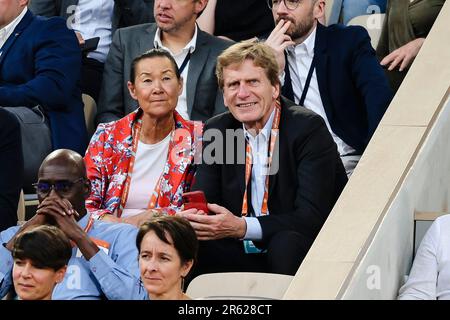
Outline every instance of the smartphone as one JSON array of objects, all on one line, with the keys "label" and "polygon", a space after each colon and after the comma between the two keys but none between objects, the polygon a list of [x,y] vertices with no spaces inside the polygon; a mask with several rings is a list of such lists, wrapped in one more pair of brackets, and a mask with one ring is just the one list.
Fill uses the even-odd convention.
[{"label": "smartphone", "polygon": [[95,38],[86,39],[84,43],[81,46],[80,44],[81,51],[85,53],[86,52],[93,51],[97,48],[100,38],[101,37],[93,37]]},{"label": "smartphone", "polygon": [[185,210],[193,208],[204,211],[207,214],[213,214],[211,213],[210,213],[207,207],[207,201],[203,191],[194,191],[190,192],[187,192],[182,194],[183,204],[184,202],[184,208]]}]

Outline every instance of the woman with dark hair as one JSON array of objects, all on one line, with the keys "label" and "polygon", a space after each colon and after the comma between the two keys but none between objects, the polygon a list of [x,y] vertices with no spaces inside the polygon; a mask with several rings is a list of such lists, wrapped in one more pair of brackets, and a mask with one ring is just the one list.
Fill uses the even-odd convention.
[{"label": "woman with dark hair", "polygon": [[63,232],[55,226],[41,225],[36,227],[29,229],[18,235],[14,242],[12,254],[14,260],[13,271],[13,278],[14,288],[20,300],[51,300],[54,287],[64,279],[67,266],[72,254],[72,247],[69,240]]},{"label": "woman with dark hair", "polygon": [[94,218],[102,218],[108,221],[129,223],[138,226],[157,213],[175,214],[182,205],[182,193],[189,191],[195,171],[194,158],[197,149],[196,142],[201,140],[202,124],[183,119],[176,111],[178,97],[182,91],[183,82],[175,60],[168,52],[162,49],[153,49],[133,59],[128,86],[131,96],[138,101],[139,107],[136,111],[117,121],[99,125],[91,140],[85,158],[88,175],[92,189],[85,205]]},{"label": "woman with dark hair", "polygon": [[198,241],[194,230],[188,221],[181,217],[175,216],[159,216],[145,223],[141,226],[136,239],[136,243],[139,253],[139,263],[142,282],[151,300],[183,300],[190,299],[183,291],[185,277],[189,274],[196,260],[198,248]]}]

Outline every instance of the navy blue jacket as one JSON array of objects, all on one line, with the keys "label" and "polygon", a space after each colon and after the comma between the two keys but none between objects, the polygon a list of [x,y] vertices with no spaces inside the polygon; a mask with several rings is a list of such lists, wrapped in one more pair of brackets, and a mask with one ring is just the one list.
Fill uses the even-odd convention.
[{"label": "navy blue jacket", "polygon": [[[369,35],[363,27],[353,26],[333,25],[326,27],[318,23],[317,27],[314,52],[316,63],[316,73],[321,97],[327,117],[333,132],[347,144],[355,149],[359,154],[363,152],[386,110],[392,98],[393,94],[383,70],[376,59],[375,52],[371,45]],[[284,85],[282,89],[282,94],[289,99],[294,100],[288,64],[285,65],[286,76]]]},{"label": "navy blue jacket", "polygon": [[83,104],[79,87],[81,64],[81,54],[77,39],[73,31],[67,29],[64,19],[57,17],[51,19],[33,15],[29,10],[0,50],[0,106],[7,107],[24,106],[31,107],[40,104],[46,112],[49,118],[52,139],[53,149],[67,148],[84,154],[88,142],[84,117]]}]

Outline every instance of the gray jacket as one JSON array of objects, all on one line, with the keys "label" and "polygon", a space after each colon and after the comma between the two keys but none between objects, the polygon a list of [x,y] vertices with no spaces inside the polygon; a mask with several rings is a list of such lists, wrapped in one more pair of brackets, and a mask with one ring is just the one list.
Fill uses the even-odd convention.
[{"label": "gray jacket", "polygon": [[[114,36],[105,65],[102,88],[100,94],[96,122],[100,123],[118,120],[136,109],[138,104],[130,95],[126,84],[129,79],[131,63],[134,58],[154,47],[154,39],[157,28],[156,24],[150,23],[118,29]],[[225,111],[222,94],[218,87],[215,71],[217,56],[232,43],[210,35],[198,29],[196,48],[190,58],[186,92],[188,114],[192,120],[199,120],[204,121],[215,115]]]}]

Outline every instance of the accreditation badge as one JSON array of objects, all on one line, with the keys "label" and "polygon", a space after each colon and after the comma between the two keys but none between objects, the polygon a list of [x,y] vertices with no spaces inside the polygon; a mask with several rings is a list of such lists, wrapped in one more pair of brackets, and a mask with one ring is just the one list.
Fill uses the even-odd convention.
[{"label": "accreditation badge", "polygon": [[243,240],[245,253],[250,254],[262,253],[266,253],[267,251],[268,250],[263,250],[258,248],[254,245],[253,241],[249,240]]},{"label": "accreditation badge", "polygon": [[[109,243],[103,240],[91,237],[89,238],[97,245],[99,249],[103,251],[108,255],[109,251],[110,245]],[[76,258],[82,257],[82,254],[79,248],[77,248]]]}]

